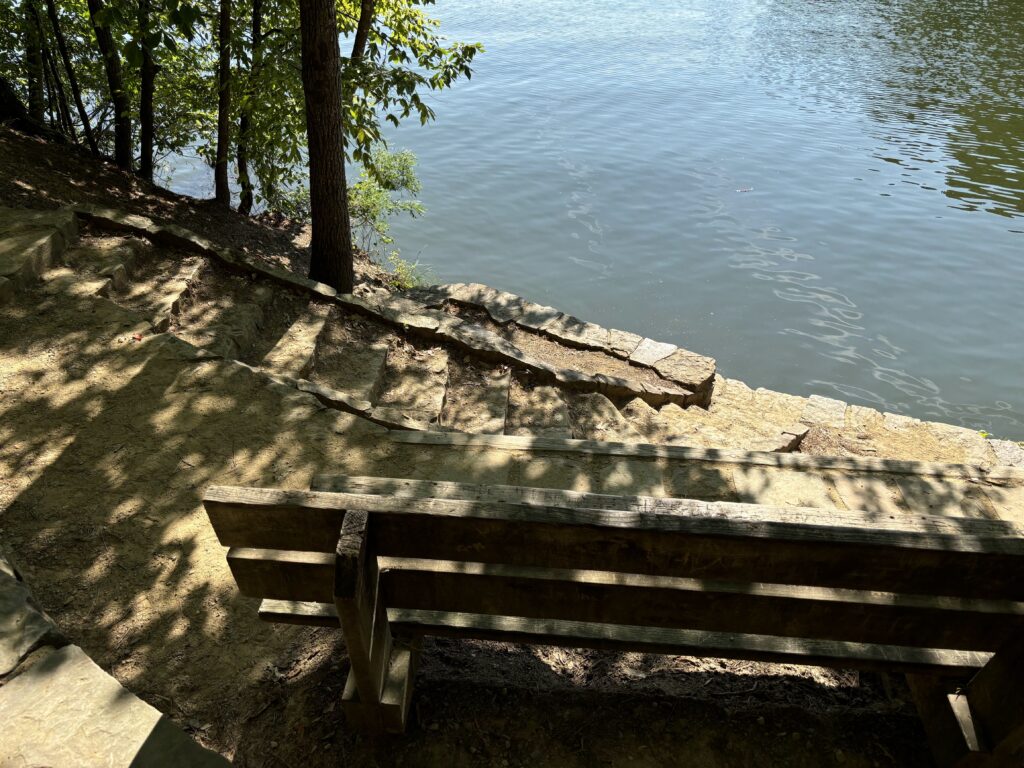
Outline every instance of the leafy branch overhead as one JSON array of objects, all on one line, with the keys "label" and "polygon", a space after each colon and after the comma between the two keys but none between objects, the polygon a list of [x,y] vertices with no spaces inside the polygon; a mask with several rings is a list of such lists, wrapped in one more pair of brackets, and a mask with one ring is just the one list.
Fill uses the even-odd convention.
[{"label": "leafy branch overhead", "polygon": [[[73,103],[62,117],[56,104],[44,117],[52,127],[84,144],[93,135],[99,152],[114,157],[118,138],[129,155],[126,164],[144,170],[148,152],[160,176],[160,160],[173,152],[198,153],[214,164],[218,142],[227,140],[234,175],[259,203],[272,209],[280,206],[295,187],[305,185],[306,131],[300,59],[299,9],[296,0],[231,0],[227,45],[230,52],[230,133],[218,137],[218,69],[220,0],[58,0],[50,24],[45,0],[10,0],[0,4],[0,75],[24,101],[59,81],[70,95],[72,77],[84,105],[80,114]],[[429,11],[434,0],[337,0],[335,6],[341,49],[346,157],[373,170],[373,148],[385,141],[384,126],[411,119],[423,124],[435,118],[428,94],[471,76],[473,60],[483,46],[447,40]],[[40,46],[46,55],[57,53],[62,38],[68,53],[67,64],[58,68],[56,81],[26,67],[26,46]],[[147,55],[152,65],[152,146],[146,146],[145,101]],[[361,15],[365,18],[357,51],[352,47]],[[112,84],[107,64],[116,65],[118,78]],[[119,112],[127,110],[129,120],[118,122]],[[110,50],[102,51],[98,36],[106,40]],[[39,96],[37,104],[55,101]]]}]

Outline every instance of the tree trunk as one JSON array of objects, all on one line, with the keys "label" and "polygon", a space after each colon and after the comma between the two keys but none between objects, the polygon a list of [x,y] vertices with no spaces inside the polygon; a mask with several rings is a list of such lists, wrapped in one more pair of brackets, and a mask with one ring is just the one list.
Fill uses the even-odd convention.
[{"label": "tree trunk", "polygon": [[154,129],[154,99],[156,68],[152,53],[147,42],[150,24],[150,0],[138,0],[138,23],[142,54],[142,60],[140,70],[140,155],[139,174],[148,181],[153,181]]},{"label": "tree trunk", "polygon": [[61,134],[53,131],[41,123],[29,118],[27,110],[9,81],[0,76],[0,120],[16,130],[32,135],[40,136],[54,142],[67,143],[67,138]]},{"label": "tree trunk", "polygon": [[44,61],[49,75],[48,80],[55,89],[55,99],[62,130],[72,141],[78,141],[72,120],[66,93],[52,54],[48,47],[43,47]]},{"label": "tree trunk", "polygon": [[130,171],[132,164],[132,144],[130,110],[126,93],[123,84],[120,58],[109,27],[97,21],[103,9],[102,0],[88,0],[88,8],[98,46],[103,62],[114,111],[114,161],[120,167]]},{"label": "tree trunk", "polygon": [[375,0],[361,0],[360,14],[355,33],[350,59],[354,61],[361,59],[364,53],[369,33],[375,13]]},{"label": "tree trunk", "polygon": [[354,284],[352,243],[346,193],[342,112],[342,85],[339,47],[334,0],[299,0],[301,39],[302,76],[306,108],[312,225],[311,262],[309,276],[343,292],[351,292]]},{"label": "tree trunk", "polygon": [[228,180],[228,163],[230,139],[230,55],[231,9],[230,0],[219,0],[218,43],[219,55],[218,78],[219,95],[218,102],[218,118],[215,172],[215,199],[221,205],[230,206],[230,190]]},{"label": "tree trunk", "polygon": [[252,105],[250,101],[254,94],[254,85],[258,80],[262,67],[262,0],[252,0],[252,41],[251,64],[249,79],[248,97],[241,111],[240,119],[237,158],[239,182],[241,189],[238,211],[247,216],[251,213],[254,201],[254,188],[248,167],[248,154],[250,137]]},{"label": "tree trunk", "polygon": [[60,26],[59,19],[54,0],[46,0],[47,10],[54,36],[76,106],[86,140],[93,155],[98,155],[98,147],[93,133],[88,114],[85,108],[80,89],[72,64],[66,41]]},{"label": "tree trunk", "polygon": [[44,91],[45,75],[42,52],[42,41],[40,37],[34,6],[31,2],[25,2],[23,6],[23,27],[25,42],[26,71],[28,84],[28,117],[41,124],[45,121],[45,95]]}]

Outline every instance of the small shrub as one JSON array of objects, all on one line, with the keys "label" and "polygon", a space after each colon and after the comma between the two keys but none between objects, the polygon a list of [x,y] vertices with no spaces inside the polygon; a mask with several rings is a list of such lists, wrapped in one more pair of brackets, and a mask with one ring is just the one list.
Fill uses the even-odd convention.
[{"label": "small shrub", "polygon": [[390,266],[388,280],[388,284],[394,289],[405,290],[437,282],[429,267],[422,266],[419,261],[410,262],[400,257],[398,251],[394,251],[386,258]]}]

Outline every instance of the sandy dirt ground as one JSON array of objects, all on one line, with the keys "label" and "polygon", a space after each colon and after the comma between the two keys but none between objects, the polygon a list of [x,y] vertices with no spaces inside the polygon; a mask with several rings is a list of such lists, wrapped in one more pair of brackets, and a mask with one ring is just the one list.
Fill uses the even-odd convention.
[{"label": "sandy dirt ground", "polygon": [[[256,601],[240,598],[199,500],[210,483],[243,483],[303,489],[317,472],[376,474],[483,482],[542,482],[625,492],[662,492],[666,468],[628,460],[565,462],[552,471],[499,450],[443,456],[383,441],[380,427],[340,414],[237,363],[196,359],[194,348],[166,334],[134,339],[143,315],[88,293],[72,270],[60,268],[0,310],[0,539],[38,598],[67,636],[127,687],[191,732],[197,740],[245,766],[823,766],[929,766],[922,730],[900,682],[874,675],[731,662],[442,640],[426,642],[409,733],[372,742],[345,727],[338,704],[348,665],[340,631],[266,625],[256,620]],[[29,169],[23,159],[14,173],[0,173],[0,204],[29,206],[39,194],[52,204],[112,198],[149,215],[182,213],[181,223],[216,238],[224,213],[204,222],[205,204],[147,196],[113,171],[76,182],[75,161],[60,169]],[[300,264],[282,232],[243,221],[224,236],[248,238],[252,226],[267,257]],[[0,132],[1,165],[26,141]]]}]

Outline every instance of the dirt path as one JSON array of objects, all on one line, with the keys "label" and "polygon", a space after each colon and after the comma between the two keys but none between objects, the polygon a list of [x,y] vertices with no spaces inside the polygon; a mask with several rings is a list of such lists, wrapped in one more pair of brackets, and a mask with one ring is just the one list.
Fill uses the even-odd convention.
[{"label": "dirt path", "polygon": [[[0,534],[43,605],[67,634],[122,683],[239,765],[498,765],[561,766],[678,764],[700,766],[928,765],[918,720],[899,694],[889,699],[879,677],[762,665],[447,641],[427,644],[416,700],[417,719],[405,736],[372,745],[346,729],[337,705],[348,664],[339,632],[260,624],[252,601],[240,599],[198,499],[209,482],[270,484],[301,489],[316,472],[378,473],[496,482],[534,477],[534,469],[500,450],[458,455],[445,464],[429,454],[384,443],[378,426],[322,408],[313,398],[279,386],[235,362],[195,361],[193,348],[166,335],[133,339],[142,315],[81,291],[75,273],[59,268],[37,289],[25,292],[0,311]],[[650,491],[659,480],[632,467],[620,467],[612,476],[621,491]],[[595,467],[560,468],[562,481]]]}]

